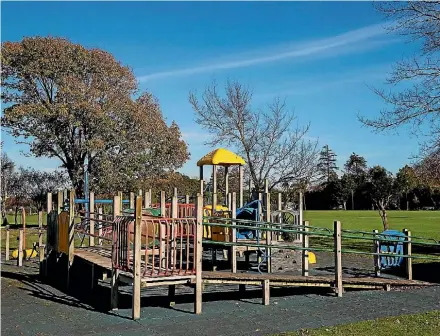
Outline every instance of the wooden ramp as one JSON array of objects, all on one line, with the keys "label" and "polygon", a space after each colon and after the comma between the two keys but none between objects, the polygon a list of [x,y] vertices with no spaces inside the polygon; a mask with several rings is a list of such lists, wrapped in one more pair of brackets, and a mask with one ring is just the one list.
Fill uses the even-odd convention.
[{"label": "wooden ramp", "polygon": [[[74,252],[74,256],[85,261],[93,266],[97,266],[109,272],[112,270],[111,253],[111,247],[84,247],[82,248],[75,248]],[[147,277],[141,277],[141,287],[149,287],[167,285],[185,284],[190,283],[196,278],[194,274],[182,275],[157,276]],[[119,281],[126,284],[131,285],[133,282],[133,273],[127,272],[119,271]]]},{"label": "wooden ramp", "polygon": [[[278,274],[268,273],[270,274],[248,273],[212,272],[203,272],[202,278],[204,283],[214,283],[218,284],[222,283],[227,284],[260,285],[265,282],[272,286],[295,286],[318,287],[334,287],[334,277],[318,276],[302,276]],[[348,288],[371,288],[369,289],[382,288],[388,289],[392,287],[424,286],[435,285],[430,283],[418,281],[401,279],[374,278],[372,277],[345,277],[343,280],[343,287]]]}]

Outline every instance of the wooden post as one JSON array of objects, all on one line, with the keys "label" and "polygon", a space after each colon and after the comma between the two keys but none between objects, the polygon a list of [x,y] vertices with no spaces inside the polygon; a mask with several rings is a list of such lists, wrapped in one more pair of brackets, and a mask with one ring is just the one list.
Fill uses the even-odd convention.
[{"label": "wooden post", "polygon": [[178,192],[177,187],[174,187],[173,190],[173,196],[178,197]]},{"label": "wooden post", "polygon": [[[103,228],[102,222],[99,222],[98,225],[98,236],[101,237],[102,237],[103,232]],[[102,217],[103,210],[101,206],[98,209],[98,220],[102,221],[103,219],[103,215]],[[98,245],[102,246],[103,242],[102,238],[99,238],[98,241]]]},{"label": "wooden post", "polygon": [[236,227],[235,229],[236,222],[233,220],[236,219],[236,192],[233,192],[232,195],[231,206],[232,228],[231,232],[232,231],[231,235],[232,235],[231,239],[234,244],[231,248],[231,268],[233,273],[237,273],[237,251],[236,253],[237,247],[235,246],[236,240]]},{"label": "wooden post", "polygon": [[134,192],[130,192],[130,209],[134,209],[135,207],[135,196]]},{"label": "wooden post", "polygon": [[307,250],[309,247],[309,237],[307,233],[309,230],[308,225],[309,227],[309,223],[308,221],[304,221],[303,223],[304,227],[303,229],[305,233],[303,236],[302,247],[303,247],[302,260],[302,275],[306,277],[307,276],[309,276],[309,251]]},{"label": "wooden post", "polygon": [[263,279],[263,285],[262,283],[263,291],[263,304],[265,305],[269,305],[270,301],[270,283],[269,279],[265,279],[264,281]]},{"label": "wooden post", "polygon": [[185,204],[189,204],[190,202],[190,196],[189,195],[185,195]]},{"label": "wooden post", "polygon": [[[381,256],[379,255],[374,255],[374,267],[375,275],[376,277],[380,275],[380,264]],[[380,254],[380,242],[377,238],[373,241],[374,245],[374,253]],[[377,234],[380,232],[377,230],[373,230],[374,236],[372,237],[378,238]]]},{"label": "wooden post", "polygon": [[225,198],[226,208],[227,206],[229,210],[230,208],[230,199],[228,198],[229,196],[229,171],[228,166],[225,166],[225,181],[224,179],[225,185]]},{"label": "wooden post", "polygon": [[22,206],[21,217],[23,228],[23,250],[26,250],[26,214],[24,206],[23,208]]},{"label": "wooden post", "polygon": [[243,180],[244,174],[243,167],[241,164],[239,167],[239,206],[240,208],[243,207]]},{"label": "wooden post", "polygon": [[43,214],[42,210],[39,210],[38,213],[38,217],[39,235],[38,245],[39,249],[38,253],[39,255],[39,260],[41,263],[44,259],[44,255],[43,238],[43,226],[42,228],[43,222]]},{"label": "wooden post", "polygon": [[[299,193],[299,202],[298,206],[299,214],[299,218],[298,220],[300,225],[302,224],[304,220],[303,215],[303,194],[301,190]],[[300,236],[300,242],[302,242],[302,240],[303,236],[301,234]]]},{"label": "wooden post", "polygon": [[406,272],[408,280],[413,280],[412,263],[412,257],[411,259],[412,253],[411,233],[408,229],[404,229],[403,232],[406,236],[406,240],[404,246],[406,247],[404,250],[404,254],[408,255],[409,256],[405,258],[406,262]]},{"label": "wooden post", "polygon": [[8,224],[6,227],[6,238],[5,245],[6,251],[5,260],[8,261],[10,256],[10,229]]},{"label": "wooden post", "polygon": [[343,290],[342,277],[342,255],[341,248],[342,250],[341,231],[341,221],[334,221],[334,245],[335,267],[335,285],[338,297],[342,297]]},{"label": "wooden post", "polygon": [[47,214],[49,214],[52,210],[52,193],[48,192],[50,193],[47,193]]},{"label": "wooden post", "polygon": [[144,208],[146,208],[146,209],[151,207],[150,198],[150,194],[149,192],[145,192],[144,199]]},{"label": "wooden post", "polygon": [[132,298],[133,302],[132,309],[132,316],[133,320],[139,319],[140,317],[141,286],[141,232],[142,210],[142,196],[137,196],[135,202],[135,216],[134,239],[134,244],[133,251],[134,249],[133,266],[133,293]]},{"label": "wooden post", "polygon": [[142,189],[139,189],[138,194],[140,196],[144,195],[143,194],[143,193]]},{"label": "wooden post", "polygon": [[161,217],[166,217],[166,202],[165,191],[161,191],[160,194],[160,203]]},{"label": "wooden post", "polygon": [[21,267],[23,264],[23,229],[19,229],[18,244],[18,249],[17,266]]},{"label": "wooden post", "polygon": [[176,195],[175,194],[172,198],[171,207],[171,218],[178,218],[178,199]]},{"label": "wooden post", "polygon": [[[90,192],[89,195],[89,214],[90,222],[89,220],[90,226],[89,246],[91,247],[95,246],[95,237],[93,236],[95,233],[95,220],[94,222],[95,214],[95,201],[94,192]],[[102,223],[98,223],[99,226]]]},{"label": "wooden post", "polygon": [[201,194],[203,198],[204,192],[204,180],[200,180],[200,192],[199,190],[200,196]]},{"label": "wooden post", "polygon": [[[112,268],[111,289],[111,306],[112,310],[117,310],[118,306],[118,297],[119,275],[119,269],[114,268],[113,262],[112,264]],[[117,216],[120,216],[120,210],[121,210],[120,206],[121,202],[119,194],[118,196],[114,196],[113,201],[113,217],[115,220]],[[116,253],[113,249],[112,254]]]},{"label": "wooden post", "polygon": [[231,193],[228,193],[227,196],[227,203],[228,211],[231,211],[232,209],[231,202],[232,204],[232,197]]},{"label": "wooden post", "polygon": [[211,216],[214,216],[214,213],[216,209],[217,203],[217,165],[213,165],[212,173],[213,175],[212,179],[213,183],[212,188],[212,209]]},{"label": "wooden post", "polygon": [[[165,240],[166,232],[166,228],[164,224],[159,224],[159,231],[160,231],[159,235],[160,243],[160,251],[162,251],[161,255],[159,256],[161,261],[160,263],[160,267],[164,268],[165,266],[166,261]],[[166,217],[166,204],[165,191],[161,191],[160,195],[160,199],[161,217],[164,218]]]},{"label": "wooden post", "polygon": [[[265,198],[265,219],[267,227],[270,229],[272,228],[271,224],[271,216],[270,197],[270,193],[266,190],[268,190],[268,184],[266,179],[266,184],[265,191],[266,189],[264,200]],[[266,245],[268,246],[266,249],[266,254],[267,272],[271,274],[271,248],[270,248],[272,237],[272,231],[267,230],[269,231],[266,231]]]},{"label": "wooden post", "polygon": [[60,214],[62,210],[63,202],[63,193],[62,191],[58,191],[57,200],[58,204],[57,202],[57,210],[58,214]]},{"label": "wooden post", "polygon": [[152,201],[152,189],[150,189],[148,190],[149,196],[149,203],[151,207]]},{"label": "wooden post", "polygon": [[69,216],[68,237],[68,241],[69,245],[68,250],[68,260],[67,281],[67,288],[69,288],[70,284],[70,268],[72,264],[74,256],[74,215],[75,205],[74,201],[75,195],[75,191],[73,188],[70,192],[69,197]]},{"label": "wooden post", "polygon": [[120,190],[118,193],[119,199],[119,206],[118,208],[120,213],[123,209],[123,194]]},{"label": "wooden post", "polygon": [[277,206],[277,210],[281,211],[282,209],[282,193],[278,193]]},{"label": "wooden post", "polygon": [[196,238],[196,251],[195,255],[196,275],[195,302],[195,314],[201,314],[202,310],[202,290],[203,292],[202,283],[202,247],[203,229],[203,195],[198,195],[196,199],[196,219],[197,223]]}]

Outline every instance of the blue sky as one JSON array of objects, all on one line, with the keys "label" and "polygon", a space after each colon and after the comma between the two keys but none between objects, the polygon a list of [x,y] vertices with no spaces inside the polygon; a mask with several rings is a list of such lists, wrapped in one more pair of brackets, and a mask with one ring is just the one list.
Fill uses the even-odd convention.
[{"label": "blue sky", "polygon": [[[340,168],[352,152],[365,156],[369,165],[381,164],[394,173],[409,161],[410,155],[417,153],[417,139],[410,137],[408,132],[402,131],[397,135],[377,134],[363,127],[357,119],[357,112],[367,116],[376,115],[385,105],[366,85],[384,87],[383,83],[394,62],[414,54],[416,46],[404,42],[400,37],[388,34],[383,28],[385,22],[369,2],[176,2],[94,2],[46,3],[1,2],[2,41],[17,41],[26,36],[60,36],[89,47],[106,49],[125,65],[130,66],[139,80],[141,89],[149,90],[159,99],[164,115],[169,123],[174,120],[178,123],[189,146],[191,158],[180,171],[193,176],[197,175],[196,161],[211,149],[203,144],[209,135],[194,122],[195,117],[188,100],[188,92],[194,89],[200,92],[214,79],[221,85],[228,79],[237,80],[254,89],[254,107],[261,107],[278,96],[284,97],[301,124],[312,123],[308,137],[319,139],[320,146],[327,144],[337,153]],[[26,158],[19,152],[27,148],[14,144],[14,140],[2,131],[6,152],[20,165],[46,169],[57,168],[58,162],[54,160]]]}]

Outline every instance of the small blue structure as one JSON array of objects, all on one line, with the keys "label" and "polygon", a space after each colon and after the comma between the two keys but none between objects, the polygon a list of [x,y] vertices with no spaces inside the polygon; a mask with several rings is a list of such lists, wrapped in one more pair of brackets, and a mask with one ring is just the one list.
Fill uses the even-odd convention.
[{"label": "small blue structure", "polygon": [[[237,209],[236,214],[237,219],[251,220],[259,223],[260,214],[259,213],[259,206],[260,200],[255,200],[246,204],[242,207]],[[237,229],[236,237],[239,239],[252,239],[257,238],[257,230],[245,229]],[[263,205],[261,204],[261,209]]]},{"label": "small blue structure", "polygon": [[389,253],[393,255],[387,256],[380,256],[380,269],[386,269],[393,268],[402,266],[403,261],[403,257],[398,255],[403,255],[404,251],[403,244],[406,239],[406,235],[400,231],[394,230],[384,230],[380,236],[381,241],[379,245],[380,247],[380,253]]}]

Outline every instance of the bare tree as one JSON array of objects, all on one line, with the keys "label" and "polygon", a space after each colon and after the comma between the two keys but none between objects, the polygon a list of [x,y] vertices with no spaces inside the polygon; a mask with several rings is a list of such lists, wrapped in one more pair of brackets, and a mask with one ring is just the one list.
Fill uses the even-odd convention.
[{"label": "bare tree", "polygon": [[[387,92],[385,90],[373,89],[391,108],[387,110],[381,111],[380,115],[375,119],[360,118],[362,123],[378,131],[398,128],[404,126],[412,126],[413,133],[420,137],[424,136],[428,137],[421,144],[421,157],[429,156],[440,148],[440,60],[439,56],[440,48],[440,1],[418,2],[413,1],[405,2],[396,2],[381,2],[376,5],[378,10],[393,22],[387,29],[391,32],[406,36],[411,41],[422,41],[422,47],[420,54],[412,59],[404,60],[397,63],[387,81],[395,90]],[[399,85],[412,84],[403,88]]]},{"label": "bare tree", "polygon": [[195,92],[189,93],[189,100],[197,116],[196,121],[213,135],[213,140],[206,143],[213,146],[222,145],[233,147],[247,162],[246,173],[250,175],[256,190],[262,191],[265,179],[269,179],[270,183],[269,190],[280,184],[293,182],[306,179],[310,179],[316,170],[317,150],[317,142],[305,139],[310,125],[303,127],[293,127],[294,115],[287,107],[285,101],[278,98],[268,105],[264,112],[251,107],[252,91],[237,82],[228,82],[225,88],[225,95],[218,93],[217,84],[214,82],[207,87],[199,100]]}]

